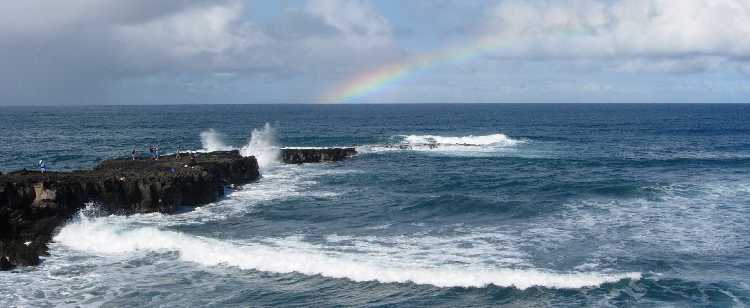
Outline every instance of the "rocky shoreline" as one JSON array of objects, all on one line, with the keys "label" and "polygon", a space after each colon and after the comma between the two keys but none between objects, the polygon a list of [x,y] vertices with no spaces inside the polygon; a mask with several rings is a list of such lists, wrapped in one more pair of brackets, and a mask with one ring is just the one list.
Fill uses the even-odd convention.
[{"label": "rocky shoreline", "polygon": [[[220,151],[208,153],[202,153],[193,158],[187,155],[177,156],[163,156],[158,160],[142,160],[116,159],[104,161],[93,169],[69,172],[42,172],[22,170],[0,175],[0,270],[8,270],[18,266],[36,265],[40,263],[40,256],[47,255],[47,245],[51,240],[55,230],[88,204],[93,203],[109,213],[124,214],[153,212],[172,213],[179,207],[193,207],[217,201],[224,195],[227,186],[240,185],[258,180],[261,176],[256,157],[242,157],[238,151]],[[326,149],[282,149],[280,155],[283,162],[292,164],[337,161],[356,154],[355,148],[330,148]]]}]

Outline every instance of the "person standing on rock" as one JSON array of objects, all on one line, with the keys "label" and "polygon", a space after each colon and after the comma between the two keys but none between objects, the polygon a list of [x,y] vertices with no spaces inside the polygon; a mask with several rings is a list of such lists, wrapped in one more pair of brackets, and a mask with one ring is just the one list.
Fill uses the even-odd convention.
[{"label": "person standing on rock", "polygon": [[136,160],[136,148],[134,147],[131,153],[131,156],[132,160]]},{"label": "person standing on rock", "polygon": [[155,155],[154,146],[152,143],[149,147],[149,152],[152,160],[155,159]]},{"label": "person standing on rock", "polygon": [[42,160],[40,160],[38,164],[40,169],[40,172],[44,174],[47,170],[46,162],[45,162]]},{"label": "person standing on rock", "polygon": [[193,166],[197,165],[196,155],[194,151],[192,152],[190,152],[190,160],[188,164],[189,166]]},{"label": "person standing on rock", "polygon": [[155,151],[155,160],[158,160],[160,156],[159,153],[159,147],[157,144],[154,149]]}]

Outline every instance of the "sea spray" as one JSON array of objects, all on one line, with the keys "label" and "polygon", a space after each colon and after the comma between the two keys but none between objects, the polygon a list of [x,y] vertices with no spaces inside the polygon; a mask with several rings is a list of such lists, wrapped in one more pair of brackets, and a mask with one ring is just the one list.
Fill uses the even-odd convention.
[{"label": "sea spray", "polygon": [[262,129],[253,129],[251,133],[251,137],[248,143],[240,149],[241,156],[253,156],[256,158],[261,169],[266,168],[278,161],[280,153],[279,147],[276,144],[276,130],[267,122]]},{"label": "sea spray", "polygon": [[255,156],[261,169],[266,169],[279,160],[280,152],[279,147],[277,144],[276,129],[271,126],[270,123],[266,123],[261,129],[252,129],[250,138],[246,144],[238,149],[238,148],[228,145],[224,141],[224,135],[213,129],[201,132],[200,136],[203,150],[210,152],[215,151],[239,150],[242,156]]},{"label": "sea spray", "polygon": [[217,151],[225,151],[232,150],[233,147],[226,145],[223,140],[224,136],[220,133],[213,129],[209,129],[209,130],[201,132],[200,136],[201,140],[202,148],[208,152]]}]

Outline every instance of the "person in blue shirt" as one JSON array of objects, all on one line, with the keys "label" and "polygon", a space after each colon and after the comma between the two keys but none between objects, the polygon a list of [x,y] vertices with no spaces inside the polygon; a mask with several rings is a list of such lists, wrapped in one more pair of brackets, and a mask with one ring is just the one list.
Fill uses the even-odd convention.
[{"label": "person in blue shirt", "polygon": [[47,169],[46,162],[42,160],[40,160],[38,164],[40,169],[41,174],[42,173],[46,173]]}]

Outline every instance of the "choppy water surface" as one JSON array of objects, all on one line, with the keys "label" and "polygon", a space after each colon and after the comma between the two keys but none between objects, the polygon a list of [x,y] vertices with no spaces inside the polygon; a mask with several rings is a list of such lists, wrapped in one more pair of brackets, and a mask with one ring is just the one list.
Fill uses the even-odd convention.
[{"label": "choppy water surface", "polygon": [[[42,158],[56,171],[91,167],[104,158],[128,155],[134,146],[143,151],[152,142],[168,152],[180,149],[212,150],[234,148],[261,158],[263,179],[235,190],[222,201],[172,215],[150,214],[111,216],[90,207],[61,229],[43,266],[0,274],[0,306],[104,305],[109,306],[257,306],[278,305],[301,306],[580,306],[742,306],[750,302],[750,129],[750,105],[542,105],[177,106],[148,107],[0,108],[0,170],[31,168]],[[329,146],[357,144],[360,155],[343,162],[301,166],[281,165],[271,159],[278,146]]]}]

